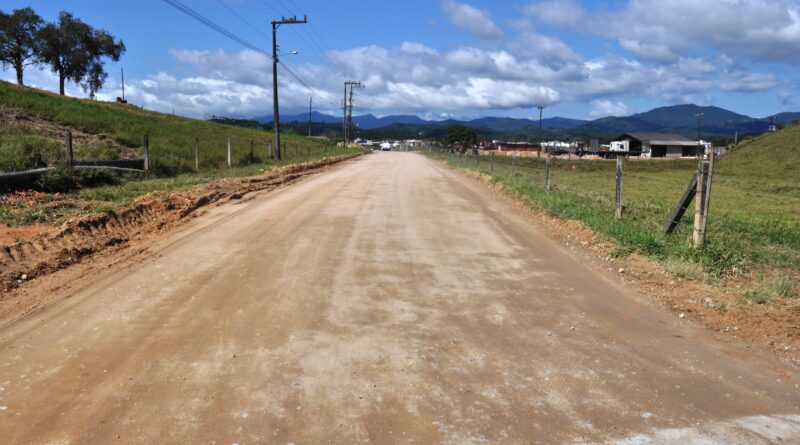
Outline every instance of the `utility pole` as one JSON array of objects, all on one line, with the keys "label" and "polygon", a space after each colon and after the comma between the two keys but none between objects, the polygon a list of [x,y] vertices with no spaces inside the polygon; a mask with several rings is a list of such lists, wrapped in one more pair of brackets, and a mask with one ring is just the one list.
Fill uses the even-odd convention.
[{"label": "utility pole", "polygon": [[[364,88],[364,85],[359,81],[345,81],[344,100],[344,104],[343,108],[344,112],[343,128],[344,134],[344,146],[346,147],[350,139],[352,128],[352,120],[353,98],[354,93],[353,88]],[[349,89],[349,102],[348,99],[348,87]]]},{"label": "utility pole", "polygon": [[274,113],[273,117],[274,125],[275,156],[275,160],[281,161],[280,138],[279,105],[277,66],[279,60],[278,56],[277,33],[277,29],[282,25],[303,24],[307,23],[307,16],[302,21],[294,17],[287,19],[283,17],[279,20],[270,22],[272,26],[273,48],[273,97]]},{"label": "utility pole", "polygon": [[312,113],[313,97],[310,97],[309,104],[309,119],[308,132],[308,136],[311,137],[312,135]]},{"label": "utility pole", "polygon": [[697,156],[698,158],[702,155],[700,155],[701,149],[700,150],[701,144],[701,122],[704,115],[704,113],[700,112],[699,112],[695,115],[697,119],[697,138],[698,140],[697,145],[698,143],[697,152]]},{"label": "utility pole", "polygon": [[122,94],[122,103],[126,103],[125,98],[125,94],[124,75],[124,68],[121,68],[121,74]]}]

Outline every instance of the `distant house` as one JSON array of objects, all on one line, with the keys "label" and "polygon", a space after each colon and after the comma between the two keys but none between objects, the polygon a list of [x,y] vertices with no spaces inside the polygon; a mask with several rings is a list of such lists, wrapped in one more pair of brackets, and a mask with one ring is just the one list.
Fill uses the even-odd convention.
[{"label": "distant house", "polygon": [[627,143],[628,151],[634,153],[641,153],[642,157],[663,158],[695,157],[698,153],[698,141],[694,140],[690,140],[683,136],[677,134],[667,133],[627,133],[621,135],[614,139],[615,142]]},{"label": "distant house", "polygon": [[497,142],[493,141],[492,147],[497,150],[502,152],[525,151],[540,151],[539,145],[529,143],[521,142]]}]

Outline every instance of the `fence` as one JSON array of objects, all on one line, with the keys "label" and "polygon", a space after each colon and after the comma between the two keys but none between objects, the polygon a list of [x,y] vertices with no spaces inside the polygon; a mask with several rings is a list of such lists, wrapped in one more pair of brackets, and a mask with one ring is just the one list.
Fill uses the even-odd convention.
[{"label": "fence", "polygon": [[[468,152],[440,151],[434,155],[444,158],[453,165],[483,173],[547,207],[571,217],[593,221],[599,224],[613,224],[611,220],[619,220],[620,231],[625,230],[625,223],[641,226],[656,238],[659,231],[670,236],[679,226],[683,213],[674,209],[676,201],[685,212],[696,194],[694,228],[685,223],[678,232],[692,230],[694,247],[702,247],[707,229],[712,173],[709,168],[709,161],[700,161],[700,173],[695,173],[697,160],[649,161],[636,161],[619,158],[612,160],[589,160],[569,159],[543,154],[541,158],[527,154],[472,151]],[[699,182],[693,181],[688,188],[693,192],[681,195],[693,175],[703,178]],[[660,230],[668,220],[673,224],[669,230]]]},{"label": "fence", "polygon": [[[75,159],[72,132],[67,132],[65,139],[65,150],[63,160],[54,164],[76,169],[103,169],[118,173],[142,173],[155,170],[167,173],[172,173],[237,167],[258,164],[274,163],[275,151],[271,137],[267,135],[261,139],[224,138],[221,145],[219,136],[215,135],[207,140],[199,135],[194,137],[192,141],[176,141],[175,137],[167,141],[152,140],[148,134],[142,135],[141,156],[137,159],[120,159],[98,160]],[[296,142],[288,141],[281,144],[281,163],[290,163],[307,161],[333,150],[336,145],[325,142]],[[23,171],[0,174],[0,189],[23,188],[33,186],[42,176],[57,167],[47,167]]]}]

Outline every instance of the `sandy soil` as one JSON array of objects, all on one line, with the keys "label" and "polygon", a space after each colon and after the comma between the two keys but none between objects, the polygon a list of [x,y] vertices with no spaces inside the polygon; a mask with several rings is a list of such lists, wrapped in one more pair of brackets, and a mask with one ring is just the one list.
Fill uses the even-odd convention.
[{"label": "sandy soil", "polygon": [[0,323],[0,430],[6,443],[520,443],[793,443],[800,441],[800,395],[797,374],[773,357],[713,339],[707,332],[662,310],[648,298],[619,286],[553,240],[527,214],[488,195],[481,184],[414,153],[379,153],[351,161],[287,188],[215,208],[158,242],[138,245],[35,281],[18,289],[20,301],[48,293],[50,304],[26,317]]}]

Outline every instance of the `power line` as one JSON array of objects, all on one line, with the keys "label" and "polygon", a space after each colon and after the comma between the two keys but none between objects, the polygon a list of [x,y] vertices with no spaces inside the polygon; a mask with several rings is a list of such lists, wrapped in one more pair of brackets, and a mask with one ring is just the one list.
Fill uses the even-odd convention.
[{"label": "power line", "polygon": [[[271,54],[231,32],[190,8],[178,0],[162,0],[166,3],[174,7],[180,11],[186,14],[195,20],[247,48],[271,58]],[[313,92],[316,88],[311,86],[309,81],[302,78],[287,66],[285,61],[281,64],[291,76],[309,90]],[[260,33],[259,31],[240,15],[219,0],[219,2],[235,15],[241,19],[250,26]]]},{"label": "power line", "polygon": [[217,24],[198,13],[182,3],[178,0],[162,0],[200,23],[210,28],[228,38],[238,43],[247,48],[270,57],[270,54]]}]

